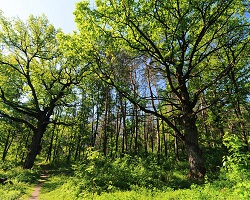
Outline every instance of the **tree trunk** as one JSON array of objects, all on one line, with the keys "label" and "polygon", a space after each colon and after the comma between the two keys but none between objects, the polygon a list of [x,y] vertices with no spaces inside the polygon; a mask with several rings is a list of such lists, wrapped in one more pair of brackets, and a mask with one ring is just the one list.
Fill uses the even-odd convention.
[{"label": "tree trunk", "polygon": [[168,146],[167,135],[166,134],[168,133],[165,133],[165,127],[163,119],[161,123],[162,123],[162,129],[163,137],[164,151],[165,157],[169,156],[168,155]]},{"label": "tree trunk", "polygon": [[12,135],[11,137],[12,133],[11,130],[8,130],[8,134],[6,139],[5,142],[4,149],[2,157],[2,161],[5,161],[5,159],[7,155],[9,149],[11,145],[14,138],[13,137]]},{"label": "tree trunk", "polygon": [[[25,138],[25,142],[24,147],[27,148],[28,148],[29,139],[31,135],[31,130],[29,130],[27,136]],[[21,163],[24,163],[24,159],[26,152],[22,150],[22,149],[22,147],[23,147],[21,143],[20,142],[20,147],[17,148],[20,149],[21,149],[20,151],[22,152],[21,161]],[[17,159],[17,154],[16,157]]]},{"label": "tree trunk", "polygon": [[110,90],[109,86],[106,87],[105,102],[105,107],[104,122],[103,138],[103,143],[102,141],[103,147],[103,153],[105,157],[107,154],[107,149],[108,137],[107,133],[108,135],[109,118],[108,120],[109,108],[109,94]]},{"label": "tree trunk", "polygon": [[121,109],[122,117],[123,130],[122,137],[122,157],[125,153],[125,150],[127,150],[127,134],[126,130],[127,132],[126,119],[126,101],[124,102],[123,103],[122,96],[123,95],[119,94],[120,105]]},{"label": "tree trunk", "polygon": [[179,162],[179,153],[178,138],[176,132],[174,134],[174,144],[175,154],[175,158],[176,162]]},{"label": "tree trunk", "polygon": [[[99,123],[100,113],[98,104],[95,108],[94,104],[92,109],[93,111],[92,116],[93,120],[92,121],[92,130],[91,145],[93,147],[95,147],[96,143],[97,130],[98,130]],[[95,120],[95,112],[96,114],[96,123]],[[95,110],[96,108],[96,112]]]},{"label": "tree trunk", "polygon": [[41,141],[42,138],[44,133],[46,130],[47,124],[45,124],[42,122],[37,123],[40,124],[37,129],[33,130],[33,135],[31,143],[29,147],[29,151],[27,155],[26,159],[23,166],[24,169],[31,169],[33,167],[36,157],[40,152],[42,150]]},{"label": "tree trunk", "polygon": [[49,148],[47,154],[46,162],[51,161],[52,154],[53,144],[54,137],[55,133],[56,125],[53,126],[52,134],[50,139],[50,143]]},{"label": "tree trunk", "polygon": [[196,118],[194,114],[188,114],[183,117],[184,126],[185,136],[185,144],[188,152],[189,162],[190,167],[188,175],[189,177],[195,179],[204,178],[206,171],[204,164],[204,161],[202,156],[202,152],[198,144],[198,133],[196,125]]},{"label": "tree trunk", "polygon": [[119,139],[121,128],[121,123],[122,119],[119,115],[121,114],[119,113],[120,111],[118,112],[117,110],[116,116],[117,120],[116,118],[116,132],[115,147],[115,151],[117,156],[118,154],[119,143]]},{"label": "tree trunk", "polygon": [[134,130],[133,129],[135,137],[134,140],[135,144],[134,145],[134,151],[135,155],[138,155],[138,110],[137,106],[134,106],[133,114],[134,116],[133,115],[134,119],[134,128],[133,126]]}]

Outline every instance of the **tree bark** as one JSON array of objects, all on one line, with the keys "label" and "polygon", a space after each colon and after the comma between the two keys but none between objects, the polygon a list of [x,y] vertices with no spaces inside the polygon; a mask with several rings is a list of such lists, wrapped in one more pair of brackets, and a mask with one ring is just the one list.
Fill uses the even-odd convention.
[{"label": "tree bark", "polygon": [[176,132],[174,134],[174,144],[175,154],[175,158],[176,162],[179,162],[179,151],[178,138]]},{"label": "tree bark", "polygon": [[119,98],[121,110],[122,118],[123,129],[122,136],[122,156],[124,155],[126,150],[127,150],[127,133],[126,118],[126,101],[123,102],[122,97],[122,96],[119,92]]},{"label": "tree bark", "polygon": [[31,144],[29,148],[29,152],[28,153],[25,161],[23,167],[25,169],[31,169],[33,167],[35,160],[36,157],[40,152],[42,148],[40,143],[41,143],[42,134],[44,134],[38,130],[37,133],[34,133]]},{"label": "tree bark", "polygon": [[52,134],[50,139],[50,143],[47,154],[46,162],[51,161],[52,154],[53,144],[54,137],[55,133],[56,125],[53,126]]},{"label": "tree bark", "polygon": [[8,134],[6,140],[5,141],[4,150],[2,156],[2,161],[5,161],[5,159],[7,155],[9,149],[11,145],[14,138],[12,135],[12,134],[11,130],[8,130]]},{"label": "tree bark", "polygon": [[184,124],[185,138],[185,145],[188,152],[189,163],[190,167],[188,175],[188,177],[195,179],[204,178],[206,171],[204,164],[204,161],[202,156],[202,152],[198,144],[198,133],[196,125],[196,117],[194,114],[190,114],[185,116],[184,116],[183,120]]},{"label": "tree bark", "polygon": [[132,128],[134,128],[133,132],[134,130],[134,136],[135,134],[134,139],[134,144],[135,142],[134,147],[134,151],[135,155],[138,155],[138,111],[137,106],[134,106],[133,111],[133,116],[134,120],[133,118],[134,123],[134,127]]},{"label": "tree bark", "polygon": [[37,128],[33,130],[33,135],[31,143],[29,147],[29,150],[27,156],[23,165],[23,168],[26,169],[31,169],[33,167],[36,157],[40,152],[42,150],[41,141],[42,137],[46,130],[48,124],[43,121],[39,121],[38,124]]},{"label": "tree bark", "polygon": [[110,90],[109,86],[106,87],[105,102],[105,107],[104,122],[103,138],[102,145],[103,143],[103,153],[105,157],[107,154],[107,149],[108,137],[107,133],[108,135],[109,118],[108,120],[109,110],[109,94]]}]

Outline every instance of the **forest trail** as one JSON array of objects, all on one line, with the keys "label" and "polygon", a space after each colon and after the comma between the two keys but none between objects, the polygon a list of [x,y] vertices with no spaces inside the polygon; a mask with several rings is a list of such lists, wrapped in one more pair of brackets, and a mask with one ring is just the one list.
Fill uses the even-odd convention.
[{"label": "forest trail", "polygon": [[29,200],[38,200],[39,198],[39,193],[42,185],[46,180],[48,177],[48,170],[44,170],[44,171],[40,176],[39,182],[36,186],[33,192],[32,193],[31,198],[30,196]]}]

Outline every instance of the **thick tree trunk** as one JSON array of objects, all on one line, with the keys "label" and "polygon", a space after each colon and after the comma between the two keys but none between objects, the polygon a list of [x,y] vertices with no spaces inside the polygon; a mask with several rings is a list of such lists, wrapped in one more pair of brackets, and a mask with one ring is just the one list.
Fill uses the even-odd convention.
[{"label": "thick tree trunk", "polygon": [[29,151],[27,155],[26,159],[23,166],[24,169],[31,169],[33,167],[36,156],[39,154],[42,148],[40,143],[41,139],[42,136],[40,134],[42,133],[34,133],[31,144],[29,148]]},{"label": "thick tree trunk", "polygon": [[190,167],[188,175],[189,177],[195,179],[204,178],[206,171],[204,164],[204,161],[202,156],[202,152],[198,144],[198,133],[196,125],[196,118],[193,114],[189,114],[189,115],[184,116],[183,120],[184,124],[185,136],[185,144],[188,152],[189,162]]},{"label": "thick tree trunk", "polygon": [[47,124],[44,124],[40,122],[39,124],[42,124],[39,126],[38,124],[38,128],[34,130],[33,131],[33,135],[31,143],[29,147],[29,151],[25,160],[23,167],[25,169],[31,169],[33,167],[36,157],[40,152],[42,149],[41,144],[41,140],[45,131],[46,131]]},{"label": "thick tree trunk", "polygon": [[204,178],[206,171],[204,164],[204,162],[202,156],[202,152],[198,145],[191,144],[187,144],[186,147],[188,151],[189,157],[189,161],[190,169],[188,175],[188,177],[195,179]]}]

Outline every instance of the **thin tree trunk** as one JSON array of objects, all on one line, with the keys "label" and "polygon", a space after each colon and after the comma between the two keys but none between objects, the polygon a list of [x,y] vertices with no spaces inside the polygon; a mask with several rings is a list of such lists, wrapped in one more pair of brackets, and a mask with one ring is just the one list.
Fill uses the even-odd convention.
[{"label": "thin tree trunk", "polygon": [[115,150],[116,154],[118,154],[119,144],[119,139],[121,128],[121,123],[122,119],[119,115],[119,113],[117,110],[117,114],[116,119],[117,117],[116,122],[116,137],[115,146]]},{"label": "thin tree trunk", "polygon": [[[24,147],[27,148],[28,148],[28,144],[30,136],[31,136],[31,132],[33,131],[29,130],[26,139],[25,137],[25,142]],[[21,162],[22,163],[24,163],[25,151],[22,151]]]},{"label": "thin tree trunk", "polygon": [[161,144],[160,129],[159,121],[158,117],[156,117],[156,121],[157,131],[157,153],[158,165],[160,163],[160,159],[161,149]]},{"label": "thin tree trunk", "polygon": [[[4,149],[2,157],[2,161],[4,161],[7,155],[9,149],[11,145],[13,140],[13,135],[12,138],[11,136],[11,132],[12,131],[8,130],[8,134],[6,139],[5,142]],[[10,136],[11,138],[11,139],[10,140]]]},{"label": "thin tree trunk", "polygon": [[176,132],[175,132],[174,136],[174,140],[175,154],[175,159],[178,163],[179,159],[179,151],[178,142],[178,138]]},{"label": "thin tree trunk", "polygon": [[[60,146],[59,141],[59,133],[60,129],[59,131],[57,128],[55,139],[55,142],[53,156],[53,161],[52,159],[53,163],[56,159],[57,158]],[[62,130],[61,130],[63,132],[65,128],[65,126],[63,126]]]},{"label": "thin tree trunk", "polygon": [[103,152],[105,157],[107,154],[107,143],[108,135],[107,137],[108,125],[109,125],[108,122],[108,116],[109,100],[109,86],[106,87],[105,102],[105,108],[104,121],[104,125],[103,140]]},{"label": "thin tree trunk", "polygon": [[[95,147],[96,141],[97,131],[98,129],[100,116],[99,112],[99,108],[97,105],[96,116],[97,114],[96,118],[96,122],[95,127],[92,132],[92,147]],[[93,124],[94,122],[94,117],[93,119]]]},{"label": "thin tree trunk", "polygon": [[167,145],[168,143],[165,131],[165,127],[163,119],[162,122],[162,128],[163,136],[164,150],[165,157],[169,156],[168,155],[168,146]]},{"label": "thin tree trunk", "polygon": [[46,162],[49,161],[51,161],[52,151],[53,147],[54,133],[55,135],[56,124],[54,124],[51,137],[50,142],[49,148],[47,154]]},{"label": "thin tree trunk", "polygon": [[[175,149],[174,147],[175,151],[175,158],[178,163],[179,159],[179,150],[178,139],[176,131],[174,131],[174,145]],[[176,123],[176,119],[174,119],[174,123],[175,127],[177,124]]]},{"label": "thin tree trunk", "polygon": [[135,152],[134,152],[136,156],[138,153],[138,111],[137,106],[134,106],[134,113],[133,111],[134,115],[134,128],[135,142],[135,149],[134,147]]},{"label": "thin tree trunk", "polygon": [[119,95],[120,104],[121,108],[122,118],[123,128],[122,143],[122,155],[126,154],[125,153],[125,151],[127,147],[127,134],[126,119],[126,101],[124,105],[123,103],[122,98],[122,96],[120,93]]},{"label": "thin tree trunk", "polygon": [[148,152],[148,137],[147,124],[146,125],[147,120],[147,116],[145,115],[144,114],[144,119],[145,117],[143,125],[144,129],[143,127],[144,131],[144,150],[147,158]]}]

